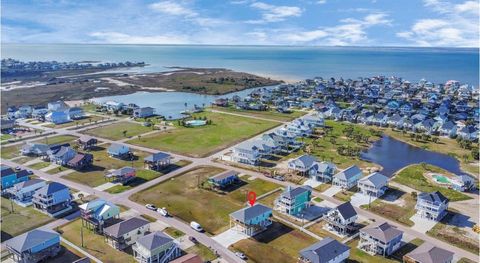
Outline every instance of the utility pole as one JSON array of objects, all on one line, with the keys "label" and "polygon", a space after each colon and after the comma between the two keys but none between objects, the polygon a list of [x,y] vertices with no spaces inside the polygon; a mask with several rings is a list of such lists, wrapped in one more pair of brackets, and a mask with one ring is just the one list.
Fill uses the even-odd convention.
[{"label": "utility pole", "polygon": [[82,223],[81,230],[81,246],[84,247],[83,232],[83,225]]},{"label": "utility pole", "polygon": [[11,213],[14,213],[14,209],[13,202],[12,198],[10,198],[11,208]]}]

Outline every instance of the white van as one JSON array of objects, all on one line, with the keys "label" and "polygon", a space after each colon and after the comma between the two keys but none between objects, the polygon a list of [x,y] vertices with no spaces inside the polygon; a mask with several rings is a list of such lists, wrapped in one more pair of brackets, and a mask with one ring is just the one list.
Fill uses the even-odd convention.
[{"label": "white van", "polygon": [[193,220],[190,224],[191,228],[192,228],[197,231],[199,232],[203,232],[203,229],[200,224],[194,221]]}]

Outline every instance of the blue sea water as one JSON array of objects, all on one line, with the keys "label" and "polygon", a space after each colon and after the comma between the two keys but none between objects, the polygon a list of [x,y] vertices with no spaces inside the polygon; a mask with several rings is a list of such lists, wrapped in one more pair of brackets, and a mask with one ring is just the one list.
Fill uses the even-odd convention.
[{"label": "blue sea water", "polygon": [[285,80],[299,80],[316,76],[353,78],[378,75],[393,76],[400,76],[413,82],[425,78],[434,82],[443,82],[452,79],[478,86],[479,82],[479,49],[440,48],[380,47],[309,47],[287,46],[207,46],[185,45],[97,45],[75,44],[2,44],[1,51],[1,58],[13,58],[26,61],[41,60],[52,60],[73,62],[89,60],[106,62],[143,61],[150,65],[140,70],[144,72],[167,71],[169,66],[195,67],[219,67],[259,74]]}]

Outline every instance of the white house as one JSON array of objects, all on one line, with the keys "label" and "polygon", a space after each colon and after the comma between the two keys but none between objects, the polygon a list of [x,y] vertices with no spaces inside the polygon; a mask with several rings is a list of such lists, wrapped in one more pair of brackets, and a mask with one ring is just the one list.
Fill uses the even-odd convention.
[{"label": "white house", "polygon": [[317,163],[317,159],[313,156],[309,155],[303,155],[299,157],[294,159],[293,159],[288,162],[288,170],[291,171],[296,172],[302,175],[307,176],[315,175],[318,167]]},{"label": "white house", "polygon": [[300,255],[297,263],[338,263],[345,262],[348,258],[350,254],[350,247],[330,237],[326,237],[320,241],[300,251]]},{"label": "white house", "polygon": [[416,214],[423,218],[428,218],[426,219],[438,221],[443,218],[447,213],[449,201],[445,196],[438,191],[430,193],[422,193],[418,194],[417,198],[417,202],[415,207],[417,211]]},{"label": "white house", "polygon": [[338,186],[344,189],[349,189],[353,187],[354,186],[356,186],[359,180],[362,176],[363,175],[361,170],[355,165],[353,165],[342,171],[338,173],[333,176],[332,184],[336,186]]},{"label": "white house", "polygon": [[360,179],[358,182],[358,186],[359,192],[363,194],[368,196],[369,195],[375,197],[379,197],[383,195],[388,187],[387,188],[388,181],[388,177],[387,177],[380,173],[376,172],[365,177]]},{"label": "white house", "polygon": [[260,151],[261,151],[261,149],[258,144],[252,141],[246,141],[242,143],[237,145],[233,148],[232,156],[232,160],[239,163],[247,164],[252,165],[256,165],[261,157],[262,155]]},{"label": "white house", "polygon": [[161,232],[157,231],[144,236],[139,238],[136,242],[132,247],[135,260],[142,263],[165,263],[169,262],[182,255],[182,252],[179,247],[175,240],[165,234]]},{"label": "white house", "polygon": [[7,193],[11,194],[11,198],[19,205],[24,207],[28,206],[32,204],[33,194],[34,196],[35,191],[45,186],[46,184],[47,183],[43,180],[39,179],[33,179],[26,181],[15,184],[13,187],[7,189]]},{"label": "white house", "polygon": [[401,241],[404,233],[393,226],[385,222],[386,223],[377,224],[370,226],[368,226],[360,230],[360,240],[358,246],[358,248],[372,255],[379,254],[377,255],[388,256],[394,253],[401,245]]},{"label": "white house", "polygon": [[342,235],[345,235],[354,231],[356,226],[355,227],[355,222],[358,217],[357,213],[353,207],[350,202],[346,202],[341,204],[327,212],[325,218],[329,229]]}]

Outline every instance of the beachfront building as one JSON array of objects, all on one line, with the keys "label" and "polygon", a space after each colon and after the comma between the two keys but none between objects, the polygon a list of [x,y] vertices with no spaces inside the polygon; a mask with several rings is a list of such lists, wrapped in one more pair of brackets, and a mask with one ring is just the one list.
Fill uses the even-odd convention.
[{"label": "beachfront building", "polygon": [[282,213],[294,216],[300,216],[305,208],[309,207],[311,199],[312,191],[311,187],[307,186],[302,186],[294,188],[288,186],[275,201],[274,210],[278,211]]},{"label": "beachfront building", "polygon": [[144,167],[148,169],[158,171],[163,169],[169,166],[171,163],[172,156],[170,154],[162,152],[158,152],[144,158]]},{"label": "beachfront building", "polygon": [[11,253],[12,257],[11,259],[15,262],[24,263],[33,263],[46,261],[50,258],[57,256],[61,250],[60,241],[60,234],[57,233],[51,230],[43,229],[36,229],[10,239],[5,242],[6,249]]},{"label": "beachfront building", "polygon": [[388,177],[387,177],[380,173],[376,172],[365,177],[360,179],[358,182],[358,186],[359,192],[366,196],[379,197],[383,195],[388,187],[387,188],[388,181]]},{"label": "beachfront building", "polygon": [[230,171],[226,171],[213,176],[208,179],[208,181],[213,187],[221,189],[236,183],[239,181],[239,176],[238,178],[239,173],[235,171],[231,170]]},{"label": "beachfront building", "polygon": [[114,204],[108,201],[101,199],[97,199],[83,204],[79,206],[80,212],[81,214],[82,226],[87,228],[93,230],[98,233],[102,233],[105,226],[115,221],[114,220],[119,218],[120,208]]},{"label": "beachfront building", "polygon": [[35,192],[46,185],[46,181],[39,179],[32,179],[27,181],[17,183],[12,187],[7,189],[7,193],[9,193],[11,199],[19,205],[23,207],[28,207],[26,206],[32,205],[32,199]]},{"label": "beachfront building", "polygon": [[27,181],[31,178],[29,178],[30,173],[27,170],[23,169],[17,170],[16,168],[15,170],[10,167],[3,165],[0,166],[1,180],[1,190],[2,192],[18,183]]},{"label": "beachfront building", "polygon": [[131,152],[129,147],[125,145],[113,143],[107,148],[107,152],[110,157],[112,157],[120,159],[126,159],[130,157],[131,156]]},{"label": "beachfront building", "polygon": [[81,148],[81,149],[85,150],[89,150],[93,148],[98,142],[98,140],[92,137],[86,135],[82,135],[78,140],[77,138],[77,143]]},{"label": "beachfront building", "polygon": [[288,171],[290,172],[294,172],[300,175],[305,176],[311,176],[316,174],[317,173],[318,165],[317,160],[314,156],[308,155],[303,155],[299,157],[294,159],[293,159],[288,162]]},{"label": "beachfront building", "polygon": [[403,256],[403,262],[406,263],[452,263],[454,254],[453,252],[437,247],[430,243],[426,242],[407,254]]},{"label": "beachfront building", "polygon": [[353,165],[342,171],[338,173],[333,176],[332,184],[336,186],[340,187],[343,189],[349,189],[357,185],[357,184],[359,180],[362,176],[363,175],[361,170],[355,165]]},{"label": "beachfront building", "polygon": [[341,204],[327,212],[325,219],[326,220],[328,229],[337,233],[341,235],[346,235],[353,232],[357,228],[355,223],[358,217],[358,215],[354,208],[349,201],[345,203]]},{"label": "beachfront building", "polygon": [[36,209],[53,217],[60,215],[72,209],[71,203],[72,197],[70,193],[70,189],[66,186],[60,183],[52,182],[37,190],[34,194],[32,199],[33,207]]},{"label": "beachfront building", "polygon": [[259,146],[255,143],[251,141],[246,141],[236,145],[233,149],[232,156],[232,160],[235,162],[252,165],[257,165],[262,155],[261,155]]},{"label": "beachfront building", "polygon": [[122,168],[114,170],[109,172],[105,175],[106,179],[112,180],[114,182],[125,184],[132,180],[136,177],[136,169],[131,167],[122,167]]},{"label": "beachfront building", "polygon": [[136,242],[132,247],[133,251],[133,256],[137,262],[146,263],[163,263],[170,262],[175,259],[181,256],[182,252],[175,240],[165,234],[161,232],[157,231],[144,236],[139,238]]},{"label": "beachfront building", "polygon": [[449,201],[445,196],[438,191],[434,192],[428,193],[422,193],[418,194],[417,198],[417,202],[415,207],[416,209],[416,214],[422,218],[426,218],[426,219],[438,221],[444,217],[447,213]]},{"label": "beachfront building", "polygon": [[143,118],[150,117],[155,115],[155,109],[151,107],[140,107],[142,108],[137,108],[133,110],[133,117],[138,118]]},{"label": "beachfront building", "polygon": [[326,237],[320,241],[300,251],[300,255],[298,259],[297,263],[340,263],[345,262],[348,258],[350,254],[350,247],[341,243],[338,241],[330,237]]},{"label": "beachfront building", "polygon": [[260,204],[255,204],[255,205],[244,208],[230,214],[230,229],[232,229],[245,234],[249,236],[254,236],[254,235],[267,229],[268,226],[272,224],[272,219],[271,221],[272,213],[272,209],[264,205]]},{"label": "beachfront building", "polygon": [[104,234],[107,244],[118,250],[122,250],[135,243],[139,238],[144,236],[146,232],[150,231],[150,226],[149,221],[138,217],[134,217],[110,226],[104,229]]},{"label": "beachfront building", "polygon": [[399,230],[395,227],[385,222],[385,223],[376,224],[372,226],[368,226],[360,230],[360,240],[358,246],[358,248],[372,255],[379,254],[377,255],[388,256],[394,253],[401,245],[401,241],[403,236],[403,232]]}]

